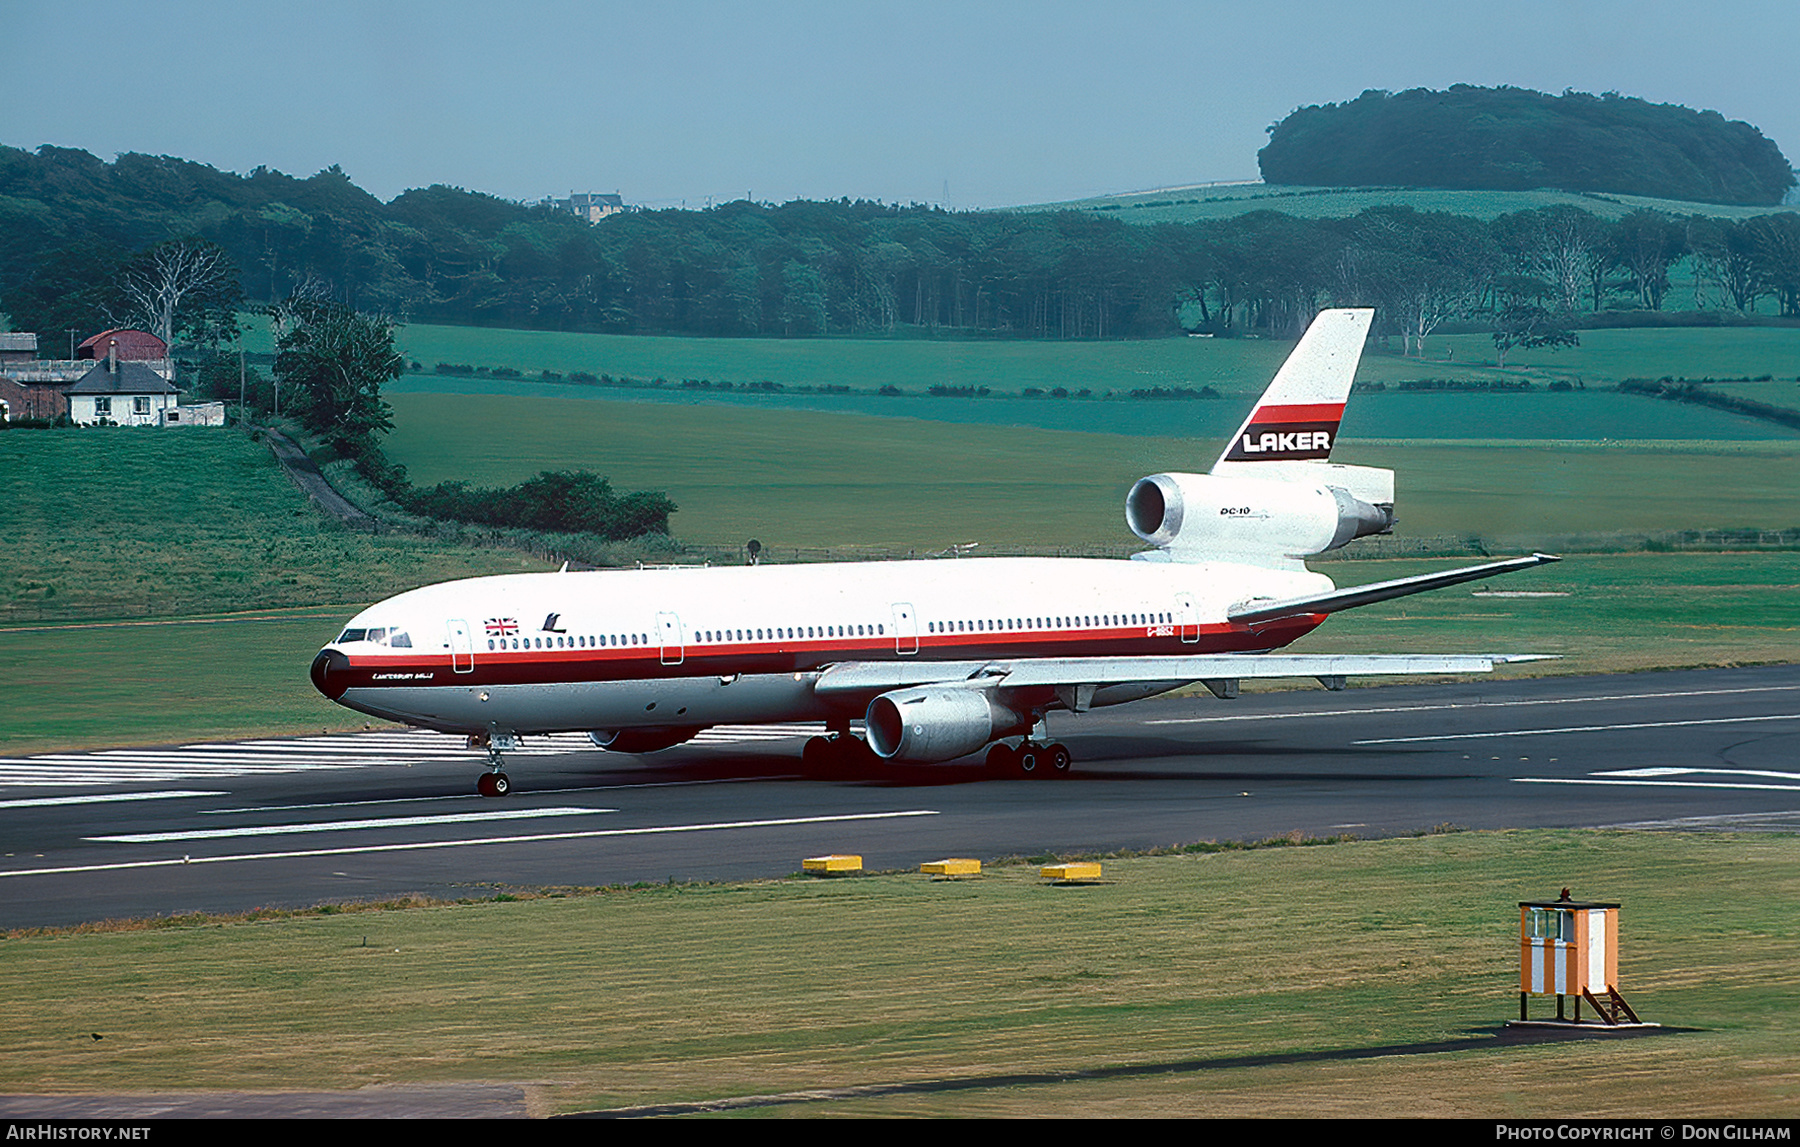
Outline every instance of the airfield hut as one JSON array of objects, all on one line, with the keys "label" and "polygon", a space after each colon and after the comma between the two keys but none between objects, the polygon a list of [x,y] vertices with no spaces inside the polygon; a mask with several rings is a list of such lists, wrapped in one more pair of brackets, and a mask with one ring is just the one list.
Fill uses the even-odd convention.
[{"label": "airfield hut", "polygon": [[[1558,1022],[1581,1024],[1581,1002],[1587,1001],[1604,1026],[1641,1022],[1617,989],[1618,903],[1574,902],[1565,888],[1558,900],[1520,903],[1520,1023],[1528,1022],[1528,1000],[1531,995],[1555,995]],[[1573,998],[1573,1021],[1565,1016],[1565,998]]]}]

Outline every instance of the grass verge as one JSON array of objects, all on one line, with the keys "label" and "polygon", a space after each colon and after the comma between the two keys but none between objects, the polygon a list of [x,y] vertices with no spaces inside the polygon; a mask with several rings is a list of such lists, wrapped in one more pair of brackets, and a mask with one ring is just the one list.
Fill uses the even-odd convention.
[{"label": "grass verge", "polygon": [[[943,882],[908,873],[849,880],[682,886],[122,932],[37,935],[0,940],[0,1091],[27,1092],[330,1088],[485,1080],[536,1084],[542,1108],[569,1110],[885,1083],[966,1080],[966,1090],[770,1109],[795,1113],[1461,1116],[1786,1115],[1800,1096],[1800,969],[1790,957],[1799,934],[1800,838],[1528,831],[1108,860],[1104,885],[1047,887],[1029,867],[999,867],[978,880]],[[1620,984],[1642,1017],[1684,1030],[1652,1039],[1516,1045],[1492,1037],[1517,1008],[1516,903],[1567,885],[1579,895],[1624,903]],[[1109,1065],[1141,1067],[1144,1073],[1036,1086],[983,1085],[985,1078]]]}]

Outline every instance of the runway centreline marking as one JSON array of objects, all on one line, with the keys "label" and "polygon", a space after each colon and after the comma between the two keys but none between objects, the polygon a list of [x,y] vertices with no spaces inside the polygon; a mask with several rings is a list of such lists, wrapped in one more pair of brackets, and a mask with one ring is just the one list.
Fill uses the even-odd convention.
[{"label": "runway centreline marking", "polygon": [[49,875],[268,860],[443,849],[449,848],[710,831],[869,821],[940,815],[939,810],[907,810],[883,813],[845,814],[623,829],[594,830],[501,837],[276,852],[64,866],[34,869],[0,870],[0,878]]},{"label": "runway centreline marking", "polygon": [[1145,721],[1145,725],[1173,725],[1268,720],[1288,720],[1313,717],[1331,717],[1477,709],[1543,706],[1622,700],[1646,700],[1800,690],[1800,685],[1594,696],[1510,701],[1478,701],[1406,706],[1371,707],[1356,709],[1267,713],[1188,718],[1170,718]]},{"label": "runway centreline marking", "polygon": [[149,843],[391,828],[615,813],[617,809],[566,807],[515,809],[470,813],[378,818],[195,830],[85,837],[86,841],[116,843]]},{"label": "runway centreline marking", "polygon": [[1619,724],[1514,730],[1357,740],[1350,743],[1356,746],[1499,738],[1520,736],[1698,726],[1800,720],[1800,713],[1746,717],[1699,719],[1678,721],[1623,723]]},{"label": "runway centreline marking", "polygon": [[91,794],[76,796],[10,799],[0,801],[0,810],[11,808],[36,807],[183,798],[224,796],[230,794],[224,791],[186,790],[168,790],[136,793]]}]

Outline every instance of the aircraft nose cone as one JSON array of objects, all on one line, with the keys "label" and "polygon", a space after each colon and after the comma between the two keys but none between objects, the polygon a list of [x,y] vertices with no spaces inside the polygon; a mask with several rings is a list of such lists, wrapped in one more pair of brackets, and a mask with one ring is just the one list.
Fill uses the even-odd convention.
[{"label": "aircraft nose cone", "polygon": [[320,652],[311,664],[310,678],[317,691],[329,699],[338,701],[350,684],[348,672],[349,664],[347,656],[340,652],[327,649]]}]

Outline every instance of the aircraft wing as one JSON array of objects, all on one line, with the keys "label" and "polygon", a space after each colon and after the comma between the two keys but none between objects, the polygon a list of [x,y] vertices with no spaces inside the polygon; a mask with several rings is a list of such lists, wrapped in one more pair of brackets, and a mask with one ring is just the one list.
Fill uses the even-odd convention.
[{"label": "aircraft wing", "polygon": [[1546,659],[1546,655],[1319,655],[1297,654],[1206,654],[1162,657],[1029,658],[987,661],[935,662],[847,662],[828,667],[813,684],[819,695],[874,694],[911,686],[946,685],[984,689],[1101,686],[1149,682],[1233,681],[1246,678],[1333,678],[1374,675],[1462,674],[1490,671],[1496,664]]},{"label": "aircraft wing", "polygon": [[1347,588],[1309,597],[1274,601],[1263,599],[1247,601],[1231,608],[1227,613],[1228,621],[1253,625],[1282,618],[1307,614],[1324,614],[1524,569],[1561,560],[1559,556],[1537,553],[1528,557],[1504,560],[1471,567]]}]

